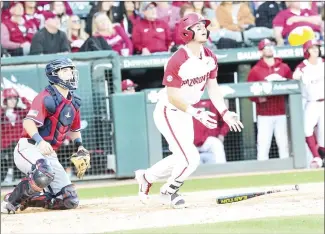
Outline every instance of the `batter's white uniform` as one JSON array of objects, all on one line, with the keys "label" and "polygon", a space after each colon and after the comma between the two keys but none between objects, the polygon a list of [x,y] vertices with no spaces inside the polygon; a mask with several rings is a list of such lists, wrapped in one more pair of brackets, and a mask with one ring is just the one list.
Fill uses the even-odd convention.
[{"label": "batter's white uniform", "polygon": [[305,136],[308,137],[313,135],[315,126],[317,125],[317,142],[320,147],[324,147],[324,84],[324,60],[320,57],[316,65],[312,64],[306,59],[297,66],[295,73],[302,73],[301,80],[301,87],[303,96],[306,101],[304,115],[304,126]]},{"label": "batter's white uniform", "polygon": [[[155,123],[158,129],[163,135],[169,144],[169,148],[172,154],[157,163],[147,170],[145,174],[147,180],[151,183],[162,177],[170,176],[167,183],[183,182],[187,177],[195,171],[200,162],[200,156],[198,151],[193,142],[194,138],[193,119],[191,115],[179,110],[168,101],[167,91],[165,87],[159,94],[159,99],[153,114]],[[208,49],[202,46],[201,51],[201,58],[195,57],[188,48],[185,46],[176,51],[169,60],[165,69],[163,84],[168,87],[179,87],[180,97],[189,104],[194,104],[200,101],[204,91],[208,79],[216,79],[218,69],[216,56]]]}]

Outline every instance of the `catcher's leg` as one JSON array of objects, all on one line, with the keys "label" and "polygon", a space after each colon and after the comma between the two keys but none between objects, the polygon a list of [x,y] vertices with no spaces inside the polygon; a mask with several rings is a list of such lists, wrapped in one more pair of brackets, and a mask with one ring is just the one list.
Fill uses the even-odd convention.
[{"label": "catcher's leg", "polygon": [[4,200],[1,206],[1,211],[3,214],[6,210],[9,214],[12,210],[13,213],[32,196],[40,192],[51,183],[54,179],[54,173],[48,160],[43,158],[36,161],[32,166],[31,172],[28,173],[26,178],[23,178],[21,182],[16,186],[12,193],[6,195]]}]

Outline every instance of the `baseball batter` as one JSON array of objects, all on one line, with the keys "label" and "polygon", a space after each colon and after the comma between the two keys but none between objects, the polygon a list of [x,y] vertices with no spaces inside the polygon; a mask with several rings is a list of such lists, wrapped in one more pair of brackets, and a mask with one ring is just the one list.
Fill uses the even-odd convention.
[{"label": "baseball batter", "polygon": [[[293,75],[293,78],[301,81],[302,94],[306,101],[304,113],[304,127],[306,142],[314,158],[311,163],[311,168],[318,168],[322,166],[322,162],[321,157],[325,157],[324,138],[324,60],[320,56],[320,43],[314,39],[306,42],[303,46],[304,55],[305,59],[297,66]],[[317,124],[317,141],[314,134],[314,129]]]},{"label": "baseball batter", "polygon": [[188,176],[192,174],[200,163],[200,156],[198,151],[194,144],[193,117],[201,122],[208,128],[213,129],[217,127],[217,121],[211,117],[216,115],[208,111],[202,111],[192,106],[199,101],[206,87],[207,87],[210,98],[224,120],[233,131],[240,131],[243,127],[236,113],[228,111],[221,91],[216,79],[218,68],[216,56],[208,49],[202,45],[208,40],[209,34],[207,28],[210,22],[197,13],[190,13],[180,20],[179,33],[185,45],[177,50],[169,60],[166,66],[163,81],[164,88],[159,93],[160,97],[153,114],[154,120],[158,129],[163,135],[167,141],[172,155],[165,158],[146,170],[139,170],[135,172],[137,180],[139,184],[139,196],[141,201],[145,203],[148,201],[148,195],[151,185],[157,180],[164,177],[169,176],[168,181],[160,189],[161,196],[166,199],[171,206],[175,208],[185,207],[185,202],[181,195],[178,194],[178,191]]},{"label": "baseball batter", "polygon": [[[289,157],[289,149],[287,129],[287,125],[285,103],[285,96],[271,96],[267,97],[255,97],[250,99],[256,103],[257,121],[258,134],[257,135],[257,160],[262,161],[269,159],[269,152],[273,135],[274,133],[278,149],[279,157],[282,159]],[[292,78],[292,73],[290,67],[279,58],[275,58],[274,55],[273,43],[269,39],[265,39],[259,42],[258,48],[261,54],[261,58],[254,67],[253,67],[248,75],[248,82],[281,81]]]},{"label": "baseball batter", "polygon": [[75,165],[78,173],[77,176],[81,177],[89,166],[90,157],[88,152],[82,145],[82,140],[80,130],[80,111],[81,99],[71,91],[77,89],[78,81],[78,74],[75,66],[70,59],[64,59],[66,58],[53,61],[46,65],[45,71],[50,84],[39,94],[35,98],[28,113],[23,122],[23,133],[14,151],[14,160],[18,169],[27,175],[15,188],[12,192],[6,195],[1,205],[1,212],[15,213],[18,209],[23,210],[29,207],[41,207],[49,209],[72,209],[78,206],[79,200],[75,188],[58,159],[56,153],[68,134],[75,144],[77,153],[71,156],[71,160]]}]

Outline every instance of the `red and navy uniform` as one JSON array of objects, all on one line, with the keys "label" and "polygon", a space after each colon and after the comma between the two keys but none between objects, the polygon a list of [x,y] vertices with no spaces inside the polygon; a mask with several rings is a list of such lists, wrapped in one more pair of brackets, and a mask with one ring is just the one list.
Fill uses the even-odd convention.
[{"label": "red and navy uniform", "polygon": [[[65,139],[68,132],[71,131],[80,131],[80,111],[81,99],[73,93],[69,93],[68,98],[64,98],[58,91],[55,87],[50,85],[43,91],[36,96],[32,103],[31,108],[27,115],[25,119],[30,119],[34,121],[37,125],[39,133],[45,141],[49,142],[54,150],[58,150],[61,145]],[[24,129],[22,136],[22,138],[31,138]]]}]

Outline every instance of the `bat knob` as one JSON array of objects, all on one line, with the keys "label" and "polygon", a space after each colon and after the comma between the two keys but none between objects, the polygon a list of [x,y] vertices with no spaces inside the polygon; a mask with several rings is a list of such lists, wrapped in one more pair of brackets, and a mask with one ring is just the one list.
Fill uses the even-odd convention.
[{"label": "bat knob", "polygon": [[295,188],[298,192],[299,188],[299,185],[295,185]]}]

